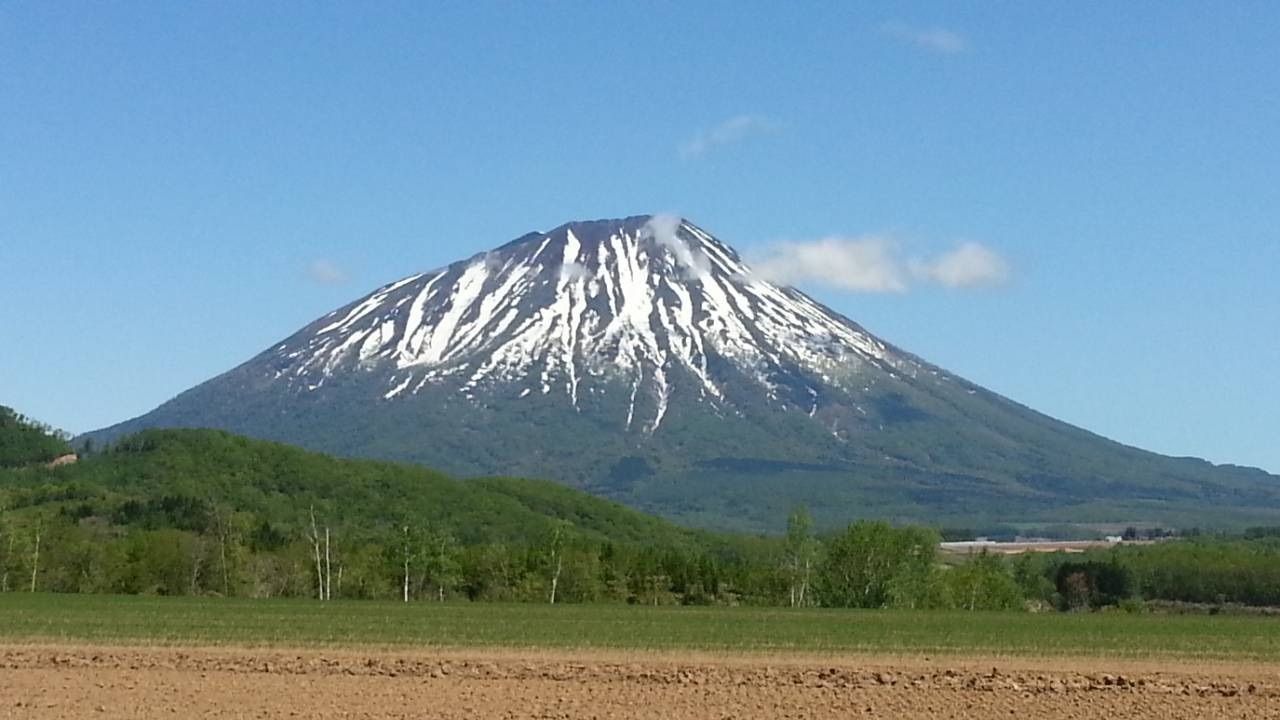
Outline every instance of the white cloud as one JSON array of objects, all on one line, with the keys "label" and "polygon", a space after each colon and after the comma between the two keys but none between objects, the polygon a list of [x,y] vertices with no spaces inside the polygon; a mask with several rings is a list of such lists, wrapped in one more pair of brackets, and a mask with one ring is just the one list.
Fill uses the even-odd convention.
[{"label": "white cloud", "polygon": [[651,238],[660,244],[668,246],[677,245],[684,245],[678,236],[678,231],[683,220],[677,215],[666,213],[659,213],[650,216],[646,221],[641,230],[641,236]]},{"label": "white cloud", "polygon": [[891,239],[876,236],[853,237],[832,236],[809,242],[784,242],[776,244],[753,263],[754,271],[771,281],[786,285],[795,285],[811,281],[841,290],[872,293],[903,292],[908,288],[908,278],[901,263],[896,256],[896,245]]},{"label": "white cloud", "polygon": [[656,244],[669,250],[675,259],[678,266],[686,269],[696,277],[704,276],[710,269],[709,260],[700,250],[695,252],[685,240],[679,236],[678,231],[683,221],[679,216],[668,214],[655,214],[648,219],[641,230],[641,236],[653,240]]},{"label": "white cloud", "polygon": [[560,271],[560,281],[567,282],[573,283],[586,278],[590,275],[587,268],[581,263],[571,261],[562,264]]},{"label": "white cloud", "polygon": [[928,260],[912,262],[912,273],[921,279],[931,281],[948,288],[962,289],[997,286],[1009,281],[1010,269],[1006,260],[985,246],[974,242],[965,242],[953,250]]},{"label": "white cloud", "polygon": [[681,157],[687,159],[700,157],[716,148],[741,142],[754,135],[776,130],[776,124],[765,118],[753,115],[739,115],[728,119],[712,128],[700,133],[680,146],[678,150]]},{"label": "white cloud", "polygon": [[968,49],[968,41],[963,35],[955,31],[939,27],[923,28],[910,26],[900,22],[893,21],[882,24],[880,30],[885,35],[911,44],[928,51],[943,54],[955,54],[960,53]]},{"label": "white cloud", "polygon": [[326,259],[315,259],[307,266],[307,276],[316,283],[327,285],[333,285],[345,283],[348,278],[347,273],[331,261]]},{"label": "white cloud", "polygon": [[754,272],[768,280],[785,285],[817,284],[839,290],[864,293],[903,293],[920,283],[936,285],[950,289],[973,289],[1000,285],[1007,281],[1011,273],[1008,263],[994,251],[978,243],[966,242],[950,251],[936,256],[907,260],[903,257],[900,244],[890,237],[873,235],[856,237],[832,236],[812,241],[776,243],[753,258]]}]

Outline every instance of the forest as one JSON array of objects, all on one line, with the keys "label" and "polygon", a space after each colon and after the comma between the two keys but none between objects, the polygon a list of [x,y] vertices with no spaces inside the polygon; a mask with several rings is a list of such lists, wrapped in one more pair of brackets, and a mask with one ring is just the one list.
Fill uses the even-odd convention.
[{"label": "forest", "polygon": [[65,451],[65,442],[9,410],[0,445],[0,591],[341,599],[398,599],[406,602],[477,601],[998,610],[1224,610],[1280,606],[1280,533],[1263,527],[1237,537],[1202,535],[1075,555],[1058,554],[945,556],[938,552],[938,530],[862,519],[836,531],[817,532],[805,508],[794,509],[783,537],[696,532],[553,483],[504,478],[461,481],[415,466],[335,458],[216,431],[190,430],[146,431],[89,453],[78,463],[50,468],[47,461]]},{"label": "forest", "polygon": [[51,461],[58,457],[71,452],[71,448],[63,434],[46,425],[27,417],[8,407],[0,405],[0,468],[17,467],[29,464]]}]

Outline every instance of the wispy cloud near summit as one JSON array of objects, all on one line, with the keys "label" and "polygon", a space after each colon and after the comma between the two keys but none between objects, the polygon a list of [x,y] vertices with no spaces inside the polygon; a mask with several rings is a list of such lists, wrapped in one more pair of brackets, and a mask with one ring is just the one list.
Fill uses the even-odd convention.
[{"label": "wispy cloud near summit", "polygon": [[753,262],[754,271],[771,281],[787,285],[793,285],[811,282],[846,291],[874,293],[905,292],[908,287],[908,277],[902,264],[896,257],[896,244],[891,239],[877,236],[849,237],[831,236],[808,242],[782,242],[775,244]]},{"label": "wispy cloud near summit", "polygon": [[714,149],[742,142],[751,137],[776,130],[778,125],[769,119],[755,115],[742,114],[732,117],[707,130],[701,132],[678,147],[679,156],[685,159],[702,157]]},{"label": "wispy cloud near summit", "polygon": [[337,285],[345,283],[348,278],[347,273],[333,262],[327,259],[320,258],[312,261],[306,268],[307,275],[313,282],[323,285]]},{"label": "wispy cloud near summit", "polygon": [[755,255],[752,264],[756,273],[771,281],[787,285],[816,284],[843,291],[866,293],[904,293],[917,284],[929,284],[960,290],[999,286],[1007,282],[1011,274],[1008,262],[996,252],[979,243],[965,242],[950,251],[932,256],[906,259],[900,242],[888,236],[871,235],[858,237],[832,236],[804,242],[780,242]]},{"label": "wispy cloud near summit", "polygon": [[955,54],[963,52],[968,49],[968,42],[964,35],[949,29],[938,27],[921,28],[894,21],[881,24],[880,31],[883,35],[908,43],[926,51],[942,54]]},{"label": "wispy cloud near summit", "polygon": [[963,289],[995,286],[1003,284],[1010,278],[1010,267],[1005,259],[987,247],[975,242],[965,242],[953,250],[931,259],[912,262],[912,273],[917,277],[953,289]]}]

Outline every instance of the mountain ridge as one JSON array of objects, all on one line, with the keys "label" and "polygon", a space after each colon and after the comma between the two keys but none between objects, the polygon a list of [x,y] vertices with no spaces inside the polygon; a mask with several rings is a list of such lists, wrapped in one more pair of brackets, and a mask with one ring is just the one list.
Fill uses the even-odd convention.
[{"label": "mountain ridge", "polygon": [[509,474],[547,477],[692,524],[739,529],[776,528],[794,503],[810,504],[829,524],[871,514],[906,520],[949,518],[1193,522],[1205,505],[1237,519],[1268,520],[1280,505],[1280,481],[1264,473],[1165,457],[1121,445],[1029,409],[896,347],[794,288],[776,286],[755,274],[732,248],[682,217],[640,215],[627,218],[566,223],[546,233],[532,233],[444,267],[402,278],[324,316],[246,362],[133,420],[88,435],[100,440],[154,426],[210,426],[339,454],[418,462],[462,475]]}]

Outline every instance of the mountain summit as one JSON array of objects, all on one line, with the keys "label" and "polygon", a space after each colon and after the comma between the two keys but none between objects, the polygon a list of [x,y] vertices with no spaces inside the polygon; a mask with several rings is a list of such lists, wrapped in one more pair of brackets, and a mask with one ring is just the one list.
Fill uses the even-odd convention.
[{"label": "mountain summit", "polygon": [[[403,401],[421,392],[448,387],[452,393],[482,404],[555,393],[574,411],[601,410],[592,398],[613,393],[626,397],[597,419],[619,431],[651,435],[661,427],[675,394],[688,395],[718,413],[732,413],[746,401],[762,398],[782,411],[801,410],[815,418],[831,390],[850,392],[877,380],[869,365],[887,372],[918,370],[861,328],[792,289],[779,288],[753,275],[732,249],[689,222],[672,217],[637,216],[623,220],[569,223],[545,234],[535,234],[438,271],[405,278],[327,316],[274,349],[270,363],[280,383],[314,393],[338,373],[372,372],[384,379],[383,401]],[[823,412],[833,434],[840,436],[840,417]]]},{"label": "mountain summit", "polygon": [[568,223],[546,233],[533,233],[445,268],[403,278],[319,319],[246,363],[171,400],[147,415],[94,434],[104,439],[147,426],[211,426],[342,454],[421,462],[462,474],[516,474],[552,478],[695,524],[750,529],[777,527],[793,503],[807,503],[832,523],[856,515],[979,523],[1030,521],[1211,523],[1261,521],[1280,515],[1280,482],[1263,472],[1159,456],[1122,446],[1026,409],[894,347],[793,288],[776,286],[752,272],[733,249],[687,220],[669,216],[637,216],[624,219]]}]

